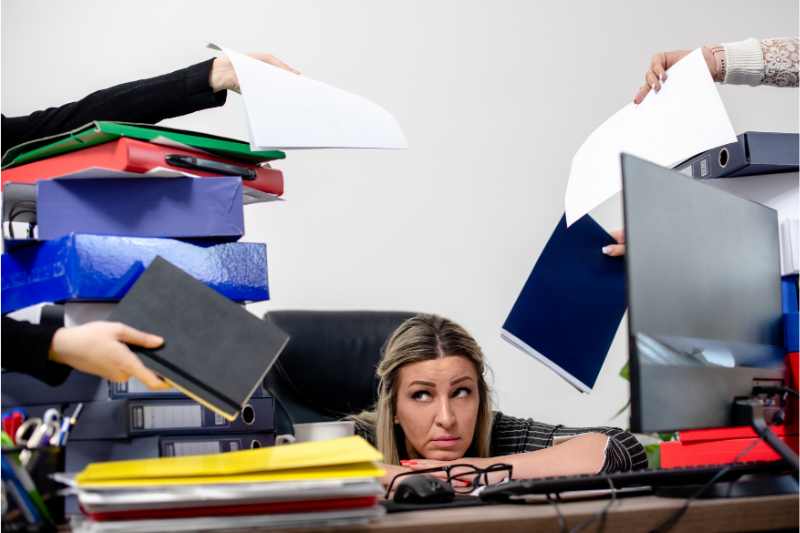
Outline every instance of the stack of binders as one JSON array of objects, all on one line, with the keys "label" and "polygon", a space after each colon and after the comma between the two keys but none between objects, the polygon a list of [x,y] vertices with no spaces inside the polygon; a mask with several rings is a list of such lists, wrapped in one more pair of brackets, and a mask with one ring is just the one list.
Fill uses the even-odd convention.
[{"label": "stack of binders", "polygon": [[379,479],[385,473],[376,462],[382,459],[381,454],[359,436],[353,436],[319,442],[293,444],[266,449],[231,452],[222,456],[204,455],[186,457],[95,463],[89,465],[75,476],[65,476],[58,480],[73,486],[86,517],[71,524],[73,531],[136,531],[191,531],[251,527],[307,527],[354,526],[381,516],[384,512],[378,501],[383,491]]},{"label": "stack of binders", "polygon": [[[78,318],[65,321],[68,326],[105,318],[158,255],[236,303],[268,300],[266,244],[236,242],[244,235],[243,203],[276,200],[283,192],[283,175],[267,162],[285,157],[278,151],[252,152],[247,143],[215,136],[147,125],[95,121],[73,132],[20,145],[4,153],[2,169],[4,250],[2,257],[2,313],[23,312],[42,303],[69,303]],[[66,470],[80,471],[88,462],[233,451],[274,444],[274,404],[268,392],[259,388],[232,422],[175,391],[152,393],[135,381],[116,385],[74,370],[64,385],[52,388],[22,374],[3,373],[2,407],[22,406],[34,417],[54,406],[69,414],[79,402],[85,405],[67,446]]]}]

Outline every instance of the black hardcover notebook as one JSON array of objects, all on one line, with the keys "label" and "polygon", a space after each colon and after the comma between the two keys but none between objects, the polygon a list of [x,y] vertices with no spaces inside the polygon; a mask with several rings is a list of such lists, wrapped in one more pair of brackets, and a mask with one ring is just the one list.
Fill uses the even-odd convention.
[{"label": "black hardcover notebook", "polygon": [[263,321],[162,258],[157,256],[112,312],[110,319],[165,338],[164,346],[154,350],[131,346],[145,365],[190,397],[231,421],[235,419],[244,405],[259,385],[287,343],[290,337],[269,321]]}]

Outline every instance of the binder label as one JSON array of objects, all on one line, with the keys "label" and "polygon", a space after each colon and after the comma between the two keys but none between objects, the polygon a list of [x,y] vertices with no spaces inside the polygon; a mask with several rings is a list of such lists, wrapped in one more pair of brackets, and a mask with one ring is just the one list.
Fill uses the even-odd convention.
[{"label": "binder label", "polygon": [[132,406],[131,419],[132,429],[136,430],[151,429],[196,428],[202,427],[202,407],[199,405],[166,405],[144,406]]},{"label": "binder label", "polygon": [[162,457],[173,457],[190,455],[213,454],[231,451],[237,451],[243,448],[239,439],[216,439],[214,440],[176,440],[163,443]]}]

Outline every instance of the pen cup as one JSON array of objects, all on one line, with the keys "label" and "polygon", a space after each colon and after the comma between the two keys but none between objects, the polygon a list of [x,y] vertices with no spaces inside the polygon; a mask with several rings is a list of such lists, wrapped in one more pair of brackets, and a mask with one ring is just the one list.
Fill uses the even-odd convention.
[{"label": "pen cup", "polygon": [[29,472],[46,505],[55,524],[60,525],[66,523],[64,497],[60,492],[64,487],[62,484],[52,479],[52,474],[64,472],[65,466],[65,447],[48,446],[34,450],[28,465]]},{"label": "pen cup", "polygon": [[[42,502],[52,523],[43,522],[34,527],[28,523],[14,496],[9,493],[8,482],[4,475],[4,487],[5,493],[4,512],[7,504],[9,512],[3,516],[3,531],[14,530],[14,525],[20,525],[24,531],[46,531],[55,530],[55,526],[66,524],[64,498],[59,492],[63,488],[61,484],[52,479],[52,474],[64,471],[65,460],[64,453],[64,448],[47,446],[30,450],[31,456],[25,469],[35,488],[35,494],[33,499]],[[21,447],[12,449],[3,449],[4,460],[13,461],[19,466],[19,454]]]}]

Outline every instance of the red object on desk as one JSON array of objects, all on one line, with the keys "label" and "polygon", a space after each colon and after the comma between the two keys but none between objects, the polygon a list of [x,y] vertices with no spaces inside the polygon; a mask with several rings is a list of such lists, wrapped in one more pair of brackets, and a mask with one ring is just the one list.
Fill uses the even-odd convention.
[{"label": "red object on desk", "polygon": [[265,514],[309,513],[326,511],[359,509],[371,507],[377,504],[377,496],[368,496],[364,497],[343,498],[316,500],[284,501],[265,502],[242,504],[216,505],[201,507],[189,507],[133,510],[85,513],[93,520],[102,521],[177,518],[186,518],[206,516],[231,516]]},{"label": "red object on desk", "polygon": [[751,450],[737,460],[737,462],[768,461],[776,461],[781,458],[767,443],[762,441],[759,437],[753,438],[741,438],[713,441],[698,442],[687,444],[680,441],[663,442],[660,446],[660,468],[671,468],[703,465],[730,464],[744,451],[753,446]]},{"label": "red object on desk", "polygon": [[242,180],[244,186],[279,196],[284,192],[283,173],[278,169],[264,168],[252,163],[223,157],[208,153],[135,140],[125,137],[83,149],[54,156],[4,170],[0,174],[3,186],[6,182],[25,183],[32,183],[94,168],[125,172],[144,173],[157,168],[163,168],[196,176],[207,177],[227,175],[221,171],[214,172],[176,166],[167,162],[166,157],[170,155],[188,156],[210,161],[246,168],[256,173],[255,180]]},{"label": "red object on desk", "polygon": [[[790,447],[797,453],[800,447],[798,441],[798,433],[800,433],[800,424],[798,420],[800,416],[800,408],[798,408],[798,396],[790,394],[788,397],[788,404],[786,410],[786,416],[787,432],[789,436],[786,440]],[[790,388],[797,392],[800,388],[800,353],[796,352],[786,354],[786,382]]]},{"label": "red object on desk", "polygon": [[[753,428],[749,426],[739,426],[735,427],[716,428],[708,429],[679,431],[679,442],[685,445],[696,443],[721,441],[733,439],[741,439],[758,438],[757,434]],[[777,436],[784,437],[786,434],[786,427],[782,425],[775,425],[769,427]]]},{"label": "red object on desk", "polygon": [[[737,461],[774,461],[780,459],[779,455],[767,444],[761,440],[753,429],[748,426],[680,431],[678,441],[665,442],[660,445],[660,463],[662,468],[681,467],[714,464],[730,464],[742,452],[755,443],[754,447]],[[769,426],[772,431],[798,453],[798,409],[797,396],[789,394],[786,409],[786,425]],[[800,369],[797,351],[786,355],[786,382],[788,387],[796,391],[800,380],[798,373]]]}]

